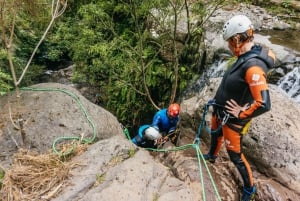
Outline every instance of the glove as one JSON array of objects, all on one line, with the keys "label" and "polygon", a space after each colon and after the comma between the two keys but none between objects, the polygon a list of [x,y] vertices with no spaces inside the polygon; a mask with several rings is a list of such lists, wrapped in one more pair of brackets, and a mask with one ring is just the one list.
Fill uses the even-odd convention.
[{"label": "glove", "polygon": [[161,137],[161,138],[154,140],[154,145],[159,145],[164,143],[168,141],[169,138],[167,137]]},{"label": "glove", "polygon": [[215,99],[211,99],[206,103],[209,105],[214,105],[215,103]]}]

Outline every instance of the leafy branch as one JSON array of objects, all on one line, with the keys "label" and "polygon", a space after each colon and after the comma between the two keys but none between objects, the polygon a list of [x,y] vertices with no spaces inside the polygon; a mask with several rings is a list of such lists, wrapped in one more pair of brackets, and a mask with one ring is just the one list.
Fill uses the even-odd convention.
[{"label": "leafy branch", "polygon": [[43,35],[36,46],[31,55],[19,79],[17,78],[13,60],[14,50],[14,40],[16,25],[16,21],[18,16],[18,12],[22,10],[25,5],[26,7],[26,2],[22,2],[15,0],[10,1],[1,1],[1,5],[0,26],[3,31],[1,36],[1,40],[5,45],[7,56],[8,61],[14,84],[17,92],[17,96],[19,96],[19,86],[27,71],[39,47],[45,38],[55,20],[63,14],[67,6],[67,0],[52,0],[51,15],[52,13],[51,20]]}]

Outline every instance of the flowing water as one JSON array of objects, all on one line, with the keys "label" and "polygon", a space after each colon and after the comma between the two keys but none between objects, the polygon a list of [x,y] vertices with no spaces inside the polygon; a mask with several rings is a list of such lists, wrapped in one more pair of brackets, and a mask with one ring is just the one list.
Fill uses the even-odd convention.
[{"label": "flowing water", "polygon": [[291,98],[300,104],[300,64],[299,66],[294,68],[291,72],[288,73],[278,81],[278,85],[283,91],[285,93]]},{"label": "flowing water", "polygon": [[[283,47],[283,49],[288,49],[292,53],[287,56],[289,57],[285,65],[286,69],[290,70],[284,76],[280,78],[277,84],[284,94],[285,94],[289,97],[295,101],[300,104],[300,40],[298,40],[299,35],[299,31],[291,30],[279,31],[273,30],[271,31],[267,31],[259,33],[264,37],[267,37],[270,42],[275,45]],[[215,61],[211,67],[185,92],[185,96],[187,96],[191,93],[196,92],[200,90],[204,87],[206,83],[209,78],[221,77],[225,71],[227,65],[226,54],[223,59],[222,56],[219,60]],[[292,56],[291,58],[291,54],[295,54]]]},{"label": "flowing water", "polygon": [[296,57],[288,64],[286,65],[291,65],[287,68],[292,69],[288,73],[279,80],[277,84],[283,91],[285,93],[291,98],[300,104],[300,48],[299,31],[295,30],[270,30],[266,31],[260,33],[271,37],[269,39],[271,43],[283,46],[292,50],[295,51]]},{"label": "flowing water", "polygon": [[263,35],[267,35],[271,37],[269,39],[271,43],[281,45],[285,47],[289,48],[296,51],[300,53],[300,38],[299,31],[295,30],[266,30],[264,31],[258,32]]}]

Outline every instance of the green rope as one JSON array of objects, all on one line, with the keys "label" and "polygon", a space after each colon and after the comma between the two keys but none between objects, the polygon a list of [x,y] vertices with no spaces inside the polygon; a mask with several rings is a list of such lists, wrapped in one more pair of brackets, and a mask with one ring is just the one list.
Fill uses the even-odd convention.
[{"label": "green rope", "polygon": [[[221,199],[211,174],[201,151],[199,148],[200,140],[199,142],[200,133],[198,133],[197,136],[196,143],[198,144],[187,144],[182,146],[169,149],[159,149],[145,148],[148,150],[158,152],[165,152],[174,151],[185,150],[189,148],[195,148],[196,150],[198,162],[199,172],[202,187],[203,200],[206,201],[206,197],[204,185],[204,180],[202,172],[201,160],[201,158],[209,175],[210,180],[212,183],[214,190],[219,201],[221,201]],[[37,88],[23,87],[25,88],[21,88],[21,90],[28,91],[56,91],[64,93],[68,95],[73,98],[80,108],[84,114],[92,128],[93,128],[93,135],[91,139],[84,138],[80,140],[83,143],[93,143],[96,137],[96,128],[88,113],[86,109],[81,103],[81,102],[77,96],[71,92],[64,89],[54,88]],[[53,148],[54,153],[62,155],[59,152],[56,148],[56,144],[61,141],[70,140],[78,140],[79,142],[80,138],[78,137],[74,137],[70,136],[72,137],[59,137],[55,139],[52,145],[52,150]],[[124,132],[127,138],[130,139],[130,137],[128,129],[123,127]],[[67,155],[73,152],[73,147],[71,150],[64,154],[63,155]],[[197,132],[201,132],[200,126]],[[203,126],[203,123],[199,125]]]},{"label": "green rope", "polygon": [[201,163],[201,159],[208,173],[209,178],[213,186],[218,201],[221,201],[221,197],[220,196],[213,178],[209,170],[208,166],[198,145],[196,144],[187,144],[181,146],[167,149],[163,149],[145,148],[145,149],[150,151],[159,152],[165,152],[176,151],[185,150],[189,148],[195,148],[196,150],[198,163],[200,179],[202,187],[203,185],[202,191],[203,201],[207,200],[206,199],[205,186],[204,181],[202,168]]},{"label": "green rope", "polygon": [[201,152],[201,151],[197,145],[197,157],[199,157],[199,161],[201,156],[201,158],[204,163],[204,165],[208,173],[209,177],[212,182],[213,187],[217,197],[219,201],[221,201],[221,199],[219,193],[217,189],[217,187],[215,183],[214,181],[213,183],[213,178],[210,172],[207,164],[205,159],[204,158],[202,153]]},{"label": "green rope", "polygon": [[207,104],[205,104],[203,110],[202,120],[199,125],[198,130],[198,131],[195,138],[194,143],[199,145],[200,144],[200,140],[201,132],[204,127],[206,128],[205,125],[206,125],[205,122],[205,117],[208,111],[209,105]]},{"label": "green rope", "polygon": [[[209,104],[205,104],[203,110],[202,120],[201,121],[199,125],[197,135],[196,133],[195,141],[194,139],[195,144],[194,148],[195,148],[197,152],[197,157],[198,157],[200,176],[202,180],[203,178],[202,173],[201,169],[202,169],[201,163],[200,162],[201,160],[202,159],[204,165],[207,171],[214,189],[215,192],[218,199],[219,200],[221,201],[221,199],[214,181],[213,180],[213,179],[210,172],[205,159],[204,158],[199,147],[200,145],[200,141],[201,133],[204,128],[207,130],[207,128],[205,122],[205,118],[208,112],[209,106],[210,106]],[[205,191],[203,191],[203,195],[204,199],[206,198]],[[211,131],[210,133],[212,133]],[[200,160],[200,156],[201,158]],[[204,185],[204,182],[203,183]]]},{"label": "green rope", "polygon": [[[204,188],[205,190],[204,185],[204,180],[202,172],[202,167],[200,157],[200,152],[199,145],[198,147],[195,143],[195,146],[193,146],[196,150],[198,162],[199,172],[201,182],[202,186],[203,201],[206,201],[206,194]],[[214,183],[212,179],[211,181],[213,183]],[[205,161],[204,163],[206,163]]]},{"label": "green rope", "polygon": [[130,134],[128,128],[124,127],[121,123],[121,129],[122,127],[123,131],[126,136],[128,140],[131,140]]},{"label": "green rope", "polygon": [[[202,187],[202,193],[203,201],[206,201],[206,196],[204,180],[202,167],[201,163],[201,159],[202,161],[208,174],[211,183],[215,192],[215,195],[218,201],[222,201],[213,178],[210,172],[207,164],[199,147],[200,145],[200,138],[202,130],[206,125],[205,124],[205,117],[208,111],[208,109],[209,105],[207,103],[204,107],[204,111],[203,113],[202,120],[200,123],[194,142],[194,144],[188,144],[177,147],[166,149],[144,148],[147,150],[155,152],[165,152],[176,151],[185,150],[189,148],[192,148],[196,149],[197,158],[198,162],[199,174]],[[129,133],[128,129],[127,129],[123,127],[124,134],[126,135],[129,140],[130,140]]]},{"label": "green rope", "polygon": [[75,136],[65,137],[59,137],[55,139],[52,145],[52,148],[55,154],[57,154],[63,156],[71,154],[73,151],[73,147],[67,152],[63,154],[56,150],[56,144],[61,141],[70,140],[75,140],[80,141],[81,139],[81,143],[88,144],[93,143],[96,137],[96,128],[88,113],[86,109],[82,104],[78,97],[73,93],[65,89],[55,88],[36,88],[28,87],[24,87],[20,89],[24,91],[55,91],[64,93],[68,95],[73,98],[82,111],[93,130],[93,134],[91,138],[90,139],[86,138],[74,137]]}]

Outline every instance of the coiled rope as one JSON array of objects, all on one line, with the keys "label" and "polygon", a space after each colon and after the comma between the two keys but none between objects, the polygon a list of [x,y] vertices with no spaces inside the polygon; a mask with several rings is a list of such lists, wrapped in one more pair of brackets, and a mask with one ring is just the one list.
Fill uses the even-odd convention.
[{"label": "coiled rope", "polygon": [[[203,201],[206,201],[206,197],[204,180],[201,162],[201,159],[205,167],[208,174],[216,195],[218,201],[221,201],[221,199],[215,183],[207,165],[207,164],[199,147],[200,145],[200,140],[201,132],[205,125],[205,116],[208,110],[208,105],[205,105],[203,115],[202,121],[201,121],[193,144],[188,144],[181,146],[169,149],[157,149],[145,148],[148,150],[158,152],[165,152],[185,150],[190,148],[194,148],[196,150],[198,162],[199,171],[200,179],[202,187],[202,193]],[[63,154],[56,149],[57,143],[62,141],[69,140],[74,140],[81,141],[81,143],[93,143],[96,137],[96,128],[88,113],[86,109],[82,104],[78,97],[73,93],[67,90],[59,88],[38,88],[28,87],[24,87],[20,90],[27,91],[55,91],[67,94],[68,95],[73,98],[82,111],[93,130],[93,134],[91,138],[83,138],[72,136],[67,137],[65,136],[56,138],[52,145],[53,152],[57,154],[63,156],[70,154],[73,150],[73,148],[67,152]],[[130,140],[129,132],[127,128],[123,128],[125,133],[126,137]]]},{"label": "coiled rope", "polygon": [[83,113],[89,124],[92,128],[93,131],[92,136],[91,138],[81,138],[77,136],[70,136],[66,137],[66,136],[59,137],[55,139],[52,145],[53,152],[61,156],[65,156],[71,154],[73,151],[74,146],[68,151],[63,153],[57,150],[56,145],[57,147],[58,142],[69,140],[74,140],[79,141],[84,144],[88,144],[93,143],[96,137],[96,128],[93,122],[86,109],[82,104],[77,95],[65,89],[57,88],[42,88],[28,87],[24,87],[20,89],[24,91],[53,91],[60,92],[66,94],[72,98],[77,104],[80,108]]}]

